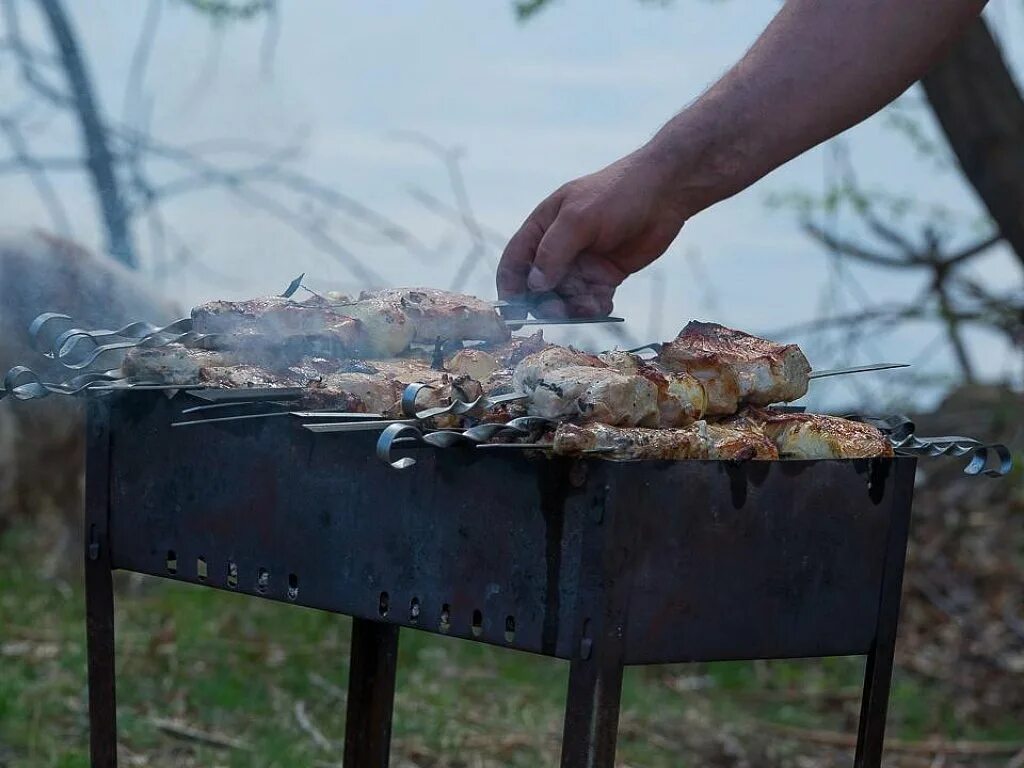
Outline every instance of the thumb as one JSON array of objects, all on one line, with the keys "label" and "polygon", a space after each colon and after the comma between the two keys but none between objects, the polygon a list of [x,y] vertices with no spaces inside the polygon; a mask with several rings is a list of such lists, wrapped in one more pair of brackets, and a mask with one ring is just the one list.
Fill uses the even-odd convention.
[{"label": "thumb", "polygon": [[532,265],[527,280],[527,285],[531,292],[543,292],[553,290],[562,280],[568,272],[578,254],[591,244],[595,235],[579,215],[563,209],[546,231],[537,247]]}]

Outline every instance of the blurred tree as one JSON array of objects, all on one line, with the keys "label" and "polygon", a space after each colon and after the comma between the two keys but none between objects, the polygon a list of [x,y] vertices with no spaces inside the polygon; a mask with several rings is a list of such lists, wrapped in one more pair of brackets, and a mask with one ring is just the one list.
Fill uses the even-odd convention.
[{"label": "blurred tree", "polygon": [[[413,233],[340,191],[294,170],[288,165],[298,154],[298,147],[266,148],[243,140],[208,142],[221,152],[229,145],[235,156],[245,158],[245,165],[226,165],[200,149],[182,147],[158,139],[151,130],[152,99],[143,93],[144,76],[166,0],[149,0],[127,79],[125,117],[119,121],[111,118],[101,105],[89,71],[87,56],[63,0],[1,0],[3,14],[0,29],[0,64],[9,57],[20,77],[23,98],[6,100],[0,107],[0,139],[6,139],[8,155],[0,158],[0,174],[27,174],[48,211],[57,235],[72,236],[62,202],[48,178],[51,173],[85,173],[98,207],[108,254],[129,267],[139,267],[141,260],[133,231],[140,222],[147,224],[149,261],[155,272],[188,264],[213,277],[217,271],[199,262],[162,213],[162,207],[175,197],[217,187],[301,235],[312,247],[338,261],[362,287],[382,286],[383,278],[347,248],[329,225],[335,216],[349,230],[397,244],[421,259],[428,250]],[[272,55],[277,19],[277,0],[176,0],[217,24],[266,19],[269,41],[263,46],[264,64]],[[83,156],[43,156],[32,149],[32,134],[40,113],[56,114],[76,122]],[[25,9],[39,14],[46,36],[41,42],[22,32],[21,15]]]}]

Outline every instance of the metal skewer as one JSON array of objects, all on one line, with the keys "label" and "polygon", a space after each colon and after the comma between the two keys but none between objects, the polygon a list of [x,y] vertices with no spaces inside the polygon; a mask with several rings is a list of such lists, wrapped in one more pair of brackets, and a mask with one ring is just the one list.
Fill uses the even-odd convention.
[{"label": "metal skewer", "polygon": [[612,323],[620,323],[625,321],[624,318],[611,316],[604,317],[578,318],[542,319],[504,320],[505,326],[526,326],[549,325],[568,325],[589,324]]},{"label": "metal skewer", "polygon": [[398,420],[363,421],[320,423],[308,423],[302,424],[303,428],[316,433],[353,432],[362,431],[382,431],[394,425],[415,425],[420,422],[416,419],[402,419]]},{"label": "metal skewer", "polygon": [[904,363],[878,363],[867,365],[850,367],[811,372],[808,378],[813,379],[856,373],[876,371],[900,368],[910,367],[910,364]]}]

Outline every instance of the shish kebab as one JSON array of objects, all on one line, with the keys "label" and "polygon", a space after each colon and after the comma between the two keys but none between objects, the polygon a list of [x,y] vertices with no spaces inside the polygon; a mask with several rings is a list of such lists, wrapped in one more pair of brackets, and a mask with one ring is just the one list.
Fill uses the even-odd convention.
[{"label": "shish kebab", "polygon": [[[797,345],[781,345],[715,324],[692,322],[672,341],[657,346],[653,360],[620,350],[596,356],[545,342],[541,334],[514,338],[490,302],[434,289],[391,289],[361,295],[353,300],[337,294],[316,295],[302,302],[280,297],[237,302],[215,301],[192,310],[193,331],[210,335],[210,350],[179,346],[128,350],[123,367],[126,376],[184,385],[196,384],[240,390],[250,387],[297,388],[302,394],[292,406],[348,414],[378,414],[384,420],[399,418],[402,391],[410,384],[428,384],[418,405],[437,407],[504,395],[509,397],[477,420],[503,422],[519,416],[539,416],[563,422],[544,438],[555,453],[570,454],[595,451],[617,458],[776,458],[780,455],[807,458],[891,455],[891,446],[875,428],[829,416],[779,413],[763,406],[801,398],[814,374]],[[470,340],[482,343],[441,354],[418,351],[414,345],[435,343],[439,338],[455,348]],[[436,428],[461,426],[461,415],[447,411],[431,421]]]}]

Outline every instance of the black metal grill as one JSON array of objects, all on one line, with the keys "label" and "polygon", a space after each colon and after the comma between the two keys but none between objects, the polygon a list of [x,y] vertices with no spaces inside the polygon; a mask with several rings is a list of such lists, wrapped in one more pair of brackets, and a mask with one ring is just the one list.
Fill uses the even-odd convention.
[{"label": "black metal grill", "polygon": [[94,766],[115,765],[112,569],[124,569],[354,616],[345,764],[351,768],[387,766],[398,628],[412,628],[570,660],[562,766],[613,766],[623,665],[862,654],[869,659],[855,766],[879,767],[916,459],[728,463],[704,461],[615,463],[597,459],[571,460],[486,450],[420,450],[416,467],[398,472],[374,458],[375,433],[315,435],[287,417],[171,429],[191,397],[136,391],[91,402],[87,470],[87,584],[92,754]]}]

